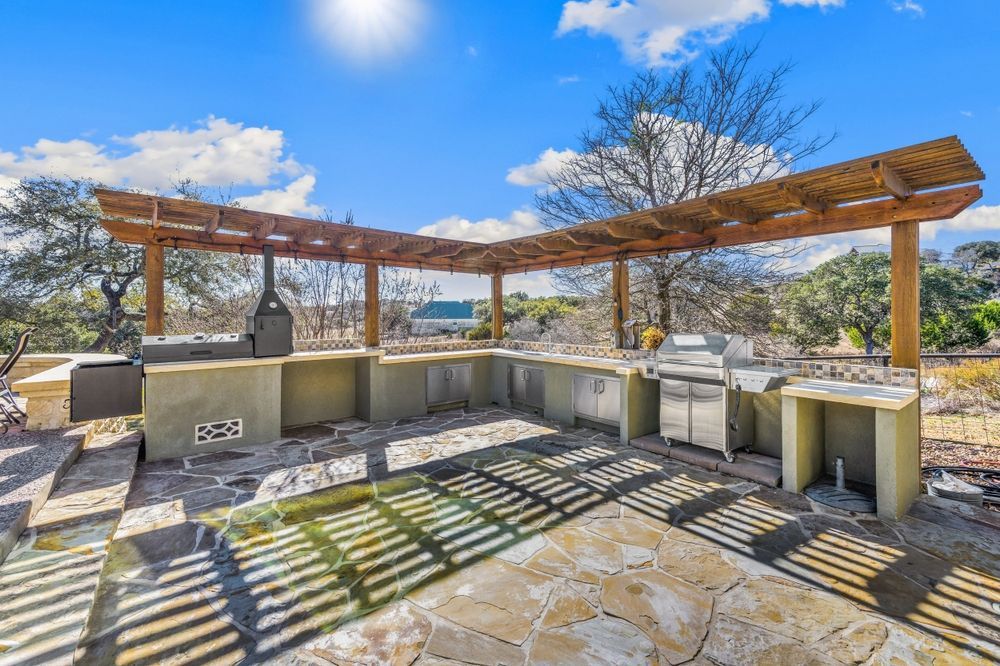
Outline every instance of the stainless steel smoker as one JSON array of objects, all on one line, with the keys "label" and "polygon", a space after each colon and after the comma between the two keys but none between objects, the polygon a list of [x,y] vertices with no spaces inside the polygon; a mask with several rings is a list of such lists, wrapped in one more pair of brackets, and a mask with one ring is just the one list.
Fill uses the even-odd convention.
[{"label": "stainless steel smoker", "polygon": [[657,350],[657,370],[660,386],[660,433],[669,446],[680,441],[722,451],[727,461],[734,462],[734,450],[752,446],[754,427],[752,397],[744,393],[758,393],[779,388],[794,371],[753,366],[753,342],[740,335],[715,333],[701,334],[670,334]]}]

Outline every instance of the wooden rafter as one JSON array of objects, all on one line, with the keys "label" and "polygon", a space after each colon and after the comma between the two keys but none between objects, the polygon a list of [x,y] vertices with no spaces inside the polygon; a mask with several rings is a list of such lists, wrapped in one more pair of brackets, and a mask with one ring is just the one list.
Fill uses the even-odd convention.
[{"label": "wooden rafter", "polygon": [[694,219],[681,217],[660,211],[652,211],[649,215],[652,225],[663,231],[678,231],[696,233],[701,233],[706,227],[706,223],[702,221]]},{"label": "wooden rafter", "polygon": [[613,245],[616,240],[604,234],[590,231],[566,231],[565,236],[578,245],[583,246],[590,246],[592,247]]},{"label": "wooden rafter", "polygon": [[568,238],[556,237],[539,237],[535,242],[542,248],[549,251],[553,251],[557,252],[581,250],[586,247]]},{"label": "wooden rafter", "polygon": [[765,216],[749,207],[742,204],[732,203],[723,201],[717,198],[709,198],[706,203],[709,210],[714,214],[722,219],[735,221],[747,224],[756,224],[762,220]]},{"label": "wooden rafter", "polygon": [[220,228],[222,221],[222,217],[224,213],[221,209],[218,209],[210,219],[205,224],[203,228],[204,233],[209,234],[213,234]]},{"label": "wooden rafter", "polygon": [[823,214],[830,206],[827,202],[820,198],[809,194],[799,187],[786,183],[779,183],[777,186],[779,193],[788,204],[816,214]]},{"label": "wooden rafter", "polygon": [[256,240],[262,240],[274,233],[277,223],[276,219],[272,217],[264,220],[252,231],[252,237]]},{"label": "wooden rafter", "polygon": [[456,256],[458,254],[463,250],[463,246],[461,243],[453,242],[445,242],[429,250],[420,254],[424,257],[430,259],[441,257],[447,258]]},{"label": "wooden rafter", "polygon": [[664,234],[659,229],[636,225],[626,222],[609,222],[606,227],[609,234],[613,237],[634,240],[644,239],[649,240],[657,239]]},{"label": "wooden rafter", "polygon": [[878,187],[895,198],[900,200],[904,200],[913,194],[912,188],[908,185],[903,177],[882,160],[877,160],[872,162],[871,168],[874,180]]}]

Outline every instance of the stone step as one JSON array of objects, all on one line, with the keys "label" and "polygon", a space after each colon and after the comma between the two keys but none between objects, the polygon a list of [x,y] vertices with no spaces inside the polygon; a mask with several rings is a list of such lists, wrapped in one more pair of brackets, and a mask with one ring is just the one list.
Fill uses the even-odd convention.
[{"label": "stone step", "polygon": [[770,487],[780,487],[782,474],[781,459],[752,452],[735,452],[736,458],[732,463],[727,462],[721,451],[706,448],[689,444],[681,444],[668,447],[663,438],[656,434],[650,434],[631,440],[631,446],[669,457],[671,459],[753,481]]},{"label": "stone step", "polygon": [[92,607],[107,548],[121,518],[125,501],[135,470],[141,437],[138,433],[98,435],[88,443],[48,499],[32,518],[0,570],[0,664],[71,664],[76,647]]},{"label": "stone step", "polygon": [[39,511],[63,476],[81,453],[88,431],[88,426],[70,429],[39,431],[24,431],[20,428],[13,428],[5,435],[0,436],[0,564],[4,561],[33,516]]}]

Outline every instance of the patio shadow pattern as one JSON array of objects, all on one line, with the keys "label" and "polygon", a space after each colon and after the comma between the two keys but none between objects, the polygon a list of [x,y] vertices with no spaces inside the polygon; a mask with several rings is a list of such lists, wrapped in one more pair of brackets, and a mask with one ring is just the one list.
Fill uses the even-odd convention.
[{"label": "patio shadow pattern", "polygon": [[923,498],[903,521],[888,523],[820,508],[807,498],[706,471],[619,444],[613,436],[503,409],[465,409],[388,423],[342,422],[290,428],[276,444],[140,465],[103,569],[90,619],[75,655],[78,663],[479,663],[721,663],[994,663],[1000,656],[1000,526],[984,513],[943,512]]}]

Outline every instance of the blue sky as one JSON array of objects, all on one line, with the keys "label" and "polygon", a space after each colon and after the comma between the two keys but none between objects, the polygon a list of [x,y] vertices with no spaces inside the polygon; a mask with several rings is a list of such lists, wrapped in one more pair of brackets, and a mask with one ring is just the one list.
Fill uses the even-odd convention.
[{"label": "blue sky", "polygon": [[[710,42],[761,43],[760,64],[797,63],[786,88],[789,101],[824,100],[808,131],[840,134],[808,167],[957,133],[990,176],[1000,170],[1000,50],[995,0],[875,0],[633,0],[623,5],[613,0],[328,0],[213,2],[56,2],[2,1],[0,56],[5,65],[0,121],[0,184],[35,173],[90,176],[112,183],[166,190],[172,178],[189,176],[242,197],[248,206],[308,215],[325,208],[339,215],[351,208],[360,225],[488,239],[528,233],[536,228],[530,166],[546,152],[574,148],[606,86],[622,83],[640,69],[691,60],[697,68]],[[979,209],[953,224],[924,227],[924,246],[946,249],[964,241],[1000,237],[1000,200],[987,179]],[[824,239],[811,251],[806,264],[883,237],[870,232],[856,237]],[[447,296],[487,295],[487,282],[444,278]],[[508,283],[542,293],[548,289],[543,274]]]}]

